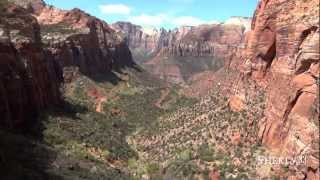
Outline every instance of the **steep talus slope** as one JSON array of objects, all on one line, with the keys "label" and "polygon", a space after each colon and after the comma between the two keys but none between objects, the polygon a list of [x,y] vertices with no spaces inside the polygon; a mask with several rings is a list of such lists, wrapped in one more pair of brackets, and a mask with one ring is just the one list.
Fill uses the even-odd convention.
[{"label": "steep talus slope", "polygon": [[[319,178],[319,67],[319,2],[311,0],[303,1],[298,1],[262,0],[259,4],[254,17],[251,31],[248,37],[248,42],[245,52],[237,62],[239,65],[239,60],[243,62],[240,68],[244,75],[239,77],[251,76],[260,86],[266,89],[267,103],[265,113],[265,118],[260,121],[260,136],[264,145],[279,155],[291,157],[296,157],[304,155],[307,157],[307,164],[300,166],[294,166],[293,171],[297,173],[291,177],[302,178],[315,179]],[[234,91],[238,96],[243,97],[241,93],[241,79],[233,87],[239,91]]]},{"label": "steep talus slope", "polygon": [[58,104],[60,100],[59,84],[62,80],[62,75],[58,65],[56,62],[52,61],[46,56],[47,52],[42,45],[40,34],[40,27],[36,19],[23,9],[13,5],[8,5],[1,13],[0,26],[0,36],[1,40],[0,45],[1,66],[0,77],[0,92],[1,102],[0,111],[2,115],[0,125],[8,127],[12,127],[16,126],[25,127],[35,119],[39,112],[50,105]]},{"label": "steep talus slope", "polygon": [[265,106],[264,94],[261,88],[256,87],[253,82],[246,82],[245,87],[255,92],[248,97],[246,103],[251,103],[242,112],[233,112],[228,106],[228,102],[218,90],[217,86],[209,95],[202,98],[200,102],[190,107],[182,108],[171,114],[163,116],[159,118],[160,123],[158,128],[151,132],[151,134],[136,134],[129,139],[140,154],[140,162],[148,162],[159,163],[161,168],[162,176],[169,179],[195,179],[208,178],[214,174],[221,178],[250,179],[257,179],[262,178],[256,171],[258,167],[255,160],[258,154],[263,154],[263,149],[260,147],[257,135],[259,119],[263,117],[263,110]]}]

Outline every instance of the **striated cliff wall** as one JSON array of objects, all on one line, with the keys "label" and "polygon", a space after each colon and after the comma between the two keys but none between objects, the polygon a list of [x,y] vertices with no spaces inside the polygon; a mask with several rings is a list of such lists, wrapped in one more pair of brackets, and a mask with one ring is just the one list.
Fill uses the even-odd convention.
[{"label": "striated cliff wall", "polygon": [[1,59],[0,70],[0,113],[4,115],[0,123],[3,126],[7,127],[24,126],[30,122],[35,120],[39,112],[51,105],[57,105],[61,104],[60,92],[59,89],[62,82],[70,82],[80,73],[93,78],[100,74],[107,74],[113,70],[121,70],[122,68],[136,65],[132,60],[130,51],[124,40],[104,22],[78,9],[67,11],[62,10],[46,5],[42,0],[24,1],[20,1],[10,0],[10,4],[4,8],[0,18],[0,55]]},{"label": "striated cliff wall", "polygon": [[316,0],[261,0],[259,4],[254,16],[252,24],[252,30],[249,35],[247,46],[243,58],[244,62],[241,68],[244,73],[248,75],[260,85],[265,88],[267,95],[265,117],[260,124],[260,135],[263,144],[267,146],[271,150],[276,152],[284,156],[292,156],[307,155],[307,166],[298,170],[302,171],[302,175],[293,177],[298,178],[319,179],[319,65],[320,61],[319,48],[319,2]]},{"label": "striated cliff wall", "polygon": [[131,66],[134,64],[131,58],[131,53],[124,40],[109,27],[107,23],[87,14],[79,9],[75,9],[68,11],[61,10],[51,6],[45,6],[36,16],[41,26],[42,31],[41,32],[44,43],[49,47],[54,59],[60,63],[64,67],[78,67],[80,72],[89,76],[93,76],[98,73],[104,73],[114,69],[118,69],[127,66]]},{"label": "striated cliff wall", "polygon": [[[156,76],[164,79],[169,82],[179,84],[192,84],[192,80],[193,76],[201,77],[201,73],[205,72],[209,73],[210,71],[214,72],[223,66],[224,62],[228,64],[235,51],[244,46],[245,38],[250,26],[251,18],[234,17],[224,23],[218,24],[207,24],[196,26],[183,26],[174,30],[156,29],[151,30],[126,22],[118,22],[112,25],[112,28],[121,33],[126,39],[127,43],[131,50],[135,61],[141,64],[150,72]],[[204,75],[204,83],[212,80]],[[202,88],[201,92],[208,92],[208,88]]]},{"label": "striated cliff wall", "polygon": [[16,6],[10,5],[1,12],[0,23],[0,57],[1,61],[0,66],[0,98],[1,104],[0,109],[1,117],[0,125],[8,127],[19,126],[25,126],[29,122],[36,117],[39,111],[51,105],[58,104],[60,100],[59,88],[59,84],[61,81],[62,75],[56,62],[50,60],[47,55],[48,52],[43,49],[40,34],[40,27],[35,18],[29,14],[26,10]]},{"label": "striated cliff wall", "polygon": [[[168,30],[162,29],[158,30],[154,29],[152,32],[144,30],[142,27],[126,22],[118,22],[112,25],[113,28],[118,31],[124,33],[125,37],[127,37],[127,42],[132,51],[143,51],[150,54],[159,54],[161,56],[193,56],[197,57],[210,56],[220,56],[224,57],[225,53],[228,53],[229,48],[235,47],[243,42],[243,38],[248,29],[248,24],[250,24],[251,20],[250,18],[246,18],[238,17],[239,18],[234,18],[224,24],[211,24],[195,26],[185,26],[172,30]],[[239,20],[236,24],[235,20]]]}]

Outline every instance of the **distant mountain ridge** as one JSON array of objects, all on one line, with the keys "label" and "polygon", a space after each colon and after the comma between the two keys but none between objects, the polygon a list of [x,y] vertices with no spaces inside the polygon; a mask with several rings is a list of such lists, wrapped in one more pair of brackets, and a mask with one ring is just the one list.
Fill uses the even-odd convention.
[{"label": "distant mountain ridge", "polygon": [[[183,26],[171,30],[167,30],[163,28],[157,29],[147,28],[143,28],[142,26],[133,24],[129,22],[117,22],[111,25],[112,28],[121,33],[127,38],[127,42],[132,51],[138,50],[143,51],[147,53],[155,53],[159,52],[163,48],[172,48],[180,42],[183,41],[191,41],[206,42],[210,41],[215,42],[216,40],[209,37],[220,35],[226,29],[233,29],[241,34],[250,30],[251,26],[251,18],[245,17],[232,17],[225,22],[221,23],[208,24],[204,24],[197,26]],[[201,54],[201,50],[198,50],[199,54],[198,56],[202,56],[205,54]],[[234,44],[234,42],[230,42],[230,44],[238,45],[239,41]],[[212,52],[206,52],[205,56],[209,55]],[[218,34],[213,35],[214,31]],[[180,55],[176,53],[171,55]],[[196,56],[196,53],[191,55]],[[197,39],[191,37],[193,37],[199,38]]]},{"label": "distant mountain ridge", "polygon": [[224,23],[212,24],[205,24],[197,26],[183,26],[171,30],[167,30],[163,28],[159,29],[147,29],[147,32],[143,27],[127,22],[118,22],[111,25],[111,27],[124,36],[129,47],[133,55],[134,60],[144,66],[144,67],[157,76],[172,82],[185,84],[192,76],[205,71],[215,71],[222,67],[222,65],[227,63],[235,51],[244,46],[247,32],[250,28],[251,22],[251,18],[237,17],[233,17]]}]

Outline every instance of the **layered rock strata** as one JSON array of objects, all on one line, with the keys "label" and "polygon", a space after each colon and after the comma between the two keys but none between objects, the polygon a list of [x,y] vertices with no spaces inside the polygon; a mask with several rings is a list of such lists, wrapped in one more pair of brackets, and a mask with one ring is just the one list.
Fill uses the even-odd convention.
[{"label": "layered rock strata", "polygon": [[0,125],[8,127],[20,126],[22,127],[36,118],[39,112],[50,105],[58,104],[60,101],[59,84],[62,79],[62,74],[59,66],[55,61],[51,61],[50,57],[50,53],[43,48],[40,35],[40,27],[35,18],[28,13],[25,9],[13,5],[9,5],[1,12],[0,23],[0,57],[1,61],[0,66],[0,98],[1,104],[0,109],[1,117]]},{"label": "layered rock strata", "polygon": [[127,39],[127,42],[132,51],[140,50],[149,53],[158,54],[159,52],[161,56],[223,56],[228,51],[230,47],[239,45],[242,42],[244,35],[248,30],[251,18],[235,17],[225,23],[217,24],[208,24],[196,26],[184,26],[171,30],[166,30],[164,29],[148,31],[139,26],[126,22],[118,22],[112,25],[115,30],[122,32]]},{"label": "layered rock strata", "polygon": [[249,77],[255,80],[261,86],[265,88],[267,96],[266,104],[265,117],[260,123],[260,136],[262,143],[272,151],[281,156],[288,157],[292,157],[307,156],[306,164],[300,166],[296,166],[299,172],[290,178],[303,179],[319,179],[319,65],[320,61],[319,32],[319,2],[314,0],[303,1],[297,0],[288,1],[274,0],[263,0],[260,1],[254,16],[252,24],[252,30],[249,34],[246,49],[241,56],[242,65],[240,69],[244,73],[244,77]]},{"label": "layered rock strata", "polygon": [[61,10],[45,4],[42,0],[22,1],[9,0],[1,14],[0,29],[1,46],[0,51],[1,60],[0,83],[0,93],[1,101],[0,112],[5,115],[0,124],[7,127],[12,127],[21,125],[33,121],[38,117],[39,112],[44,110],[47,106],[60,104],[61,101],[59,87],[62,82],[69,82],[76,78],[79,73],[86,75],[92,78],[102,77],[107,80],[110,72],[114,70],[119,71],[123,68],[134,66],[129,48],[121,37],[103,21],[96,18],[78,9],[74,9],[69,11]]}]

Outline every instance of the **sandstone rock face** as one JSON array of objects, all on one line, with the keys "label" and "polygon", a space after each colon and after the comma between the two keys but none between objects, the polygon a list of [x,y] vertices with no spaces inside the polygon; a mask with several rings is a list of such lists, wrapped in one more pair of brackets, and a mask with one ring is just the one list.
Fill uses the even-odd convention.
[{"label": "sandstone rock face", "polygon": [[219,57],[223,58],[233,46],[239,45],[242,41],[245,29],[243,26],[237,25],[201,25],[197,27],[190,27],[187,29],[184,27],[177,30],[172,33],[173,35],[172,40],[167,43],[167,46],[162,47],[161,54],[164,56],[193,56],[197,57],[208,56],[212,56]]},{"label": "sandstone rock face", "polygon": [[1,13],[0,20],[0,57],[1,61],[0,66],[0,112],[1,116],[0,125],[7,127],[23,126],[24,127],[37,116],[39,111],[51,105],[60,103],[59,84],[61,81],[62,75],[57,64],[46,56],[47,52],[43,49],[40,34],[40,28],[37,20],[33,17],[25,10],[16,6],[10,5]]},{"label": "sandstone rock face", "polygon": [[153,32],[146,31],[140,26],[132,24],[128,22],[118,22],[111,25],[111,27],[120,33],[123,33],[126,39],[127,45],[133,50],[142,51],[145,53],[151,53],[157,49],[158,35],[158,31],[156,30],[152,30]]},{"label": "sandstone rock face", "polygon": [[223,24],[217,24],[193,26],[184,26],[171,30],[160,29],[146,32],[142,27],[126,22],[118,22],[112,25],[113,28],[118,31],[123,33],[127,38],[127,42],[132,51],[143,51],[150,54],[156,54],[160,53],[161,56],[224,56],[228,51],[230,47],[239,45],[242,41],[245,33],[250,27],[251,18],[235,17]]},{"label": "sandstone rock face", "polygon": [[[42,0],[34,0],[22,1],[10,0],[10,5],[1,13],[0,22],[0,55],[1,59],[0,70],[0,113],[4,115],[0,122],[1,126],[12,127],[19,126],[24,127],[31,124],[30,122],[35,120],[39,112],[51,105],[61,104],[59,88],[61,82],[70,82],[80,73],[93,78],[100,74],[104,74],[104,77],[113,70],[120,70],[125,67],[136,65],[132,60],[130,51],[124,40],[112,29],[104,22],[78,9],[74,9],[70,11],[64,11],[51,6],[46,5]],[[12,2],[16,4],[12,6]]]},{"label": "sandstone rock face", "polygon": [[41,34],[44,42],[48,45],[49,49],[53,55],[54,60],[58,61],[62,67],[66,67],[70,70],[70,67],[77,67],[81,73],[89,76],[93,76],[98,73],[106,73],[113,69],[119,69],[128,66],[134,65],[132,60],[130,51],[124,40],[109,27],[108,24],[78,9],[74,9],[70,11],[64,11],[51,6],[45,6],[37,16],[36,16],[41,26],[42,30]]},{"label": "sandstone rock face", "polygon": [[[200,76],[201,72],[215,71],[222,67],[224,63],[230,62],[235,50],[243,46],[247,32],[250,26],[251,18],[234,17],[225,23],[221,24],[211,24],[195,26],[184,26],[171,30],[159,29],[161,30],[146,30],[139,26],[124,22],[119,22],[112,25],[113,29],[120,32],[124,35],[136,61],[141,64],[150,72],[155,75],[172,83],[185,84],[192,82],[193,76],[202,77],[201,81],[207,84],[212,84],[211,79],[204,75]],[[208,88],[204,87],[199,91],[204,95]],[[190,91],[187,94],[195,94]]]},{"label": "sandstone rock face", "polygon": [[8,0],[8,2],[13,3],[25,9],[30,13],[33,13],[38,14],[46,5],[44,1],[42,0]]},{"label": "sandstone rock face", "polygon": [[260,135],[264,144],[272,150],[274,150],[285,156],[290,156],[307,155],[308,158],[314,159],[318,159],[316,165],[307,163],[307,168],[303,170],[306,178],[319,176],[319,95],[319,88],[317,84],[319,83],[319,65],[320,61],[319,48],[319,2],[315,0],[309,0],[305,1],[297,0],[286,1],[280,0],[262,0],[257,8],[252,25],[252,30],[248,38],[247,48],[243,66],[244,72],[250,75],[259,84],[266,88],[267,96],[267,105],[265,113],[266,118],[261,122],[260,129]]},{"label": "sandstone rock face", "polygon": [[244,109],[244,101],[243,99],[245,98],[236,95],[236,96],[231,97],[229,101],[229,105],[232,110],[236,111],[240,111]]}]

